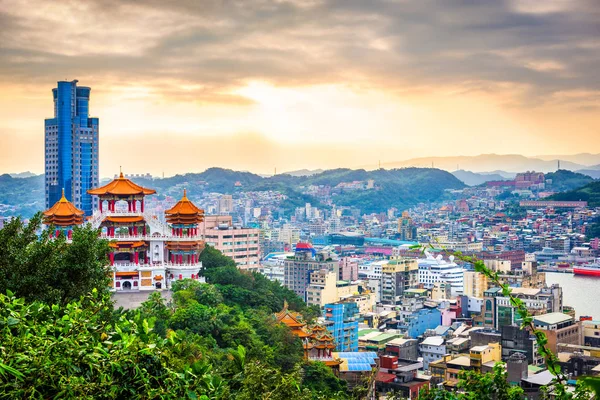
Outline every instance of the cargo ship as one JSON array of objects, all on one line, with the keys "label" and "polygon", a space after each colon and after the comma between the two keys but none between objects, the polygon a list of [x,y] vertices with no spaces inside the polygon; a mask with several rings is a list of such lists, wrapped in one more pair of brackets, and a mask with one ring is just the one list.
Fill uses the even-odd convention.
[{"label": "cargo ship", "polygon": [[596,261],[592,263],[579,266],[573,266],[573,272],[575,275],[579,275],[596,276],[600,277],[600,261],[598,258]]}]

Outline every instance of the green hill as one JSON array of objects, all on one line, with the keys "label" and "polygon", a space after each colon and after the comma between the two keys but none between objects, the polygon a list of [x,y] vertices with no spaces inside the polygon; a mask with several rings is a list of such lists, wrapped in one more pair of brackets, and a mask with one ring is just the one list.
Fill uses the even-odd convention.
[{"label": "green hill", "polygon": [[600,181],[593,181],[577,189],[556,194],[548,197],[549,200],[566,201],[587,201],[590,207],[600,207]]},{"label": "green hill", "polygon": [[0,175],[0,215],[7,216],[16,216],[21,215],[25,217],[30,217],[45,206],[44,191],[44,176],[40,175],[22,178],[15,178],[8,174]]},{"label": "green hill", "polygon": [[[266,178],[249,172],[242,172],[219,168],[211,168],[201,173],[192,173],[154,180],[139,178],[134,179],[137,184],[155,189],[160,197],[169,195],[178,198],[185,187],[191,197],[197,197],[210,192],[232,194],[242,191],[254,191],[275,190],[287,195],[288,199],[280,206],[287,212],[308,202],[318,207],[322,206],[320,199],[302,193],[309,185],[326,185],[334,188],[342,182],[367,181],[374,180],[374,189],[341,191],[332,197],[335,205],[358,207],[363,213],[384,212],[391,207],[406,209],[419,203],[440,200],[444,195],[446,189],[459,189],[465,187],[464,183],[446,171],[430,168],[381,169],[373,171],[342,169],[329,170],[310,176],[295,176],[284,174]],[[13,213],[28,216],[43,208],[43,176],[28,178],[14,178],[3,174],[0,178],[0,203],[16,208]]]},{"label": "green hill", "polygon": [[574,190],[583,186],[593,181],[594,179],[587,175],[562,169],[555,172],[545,174],[545,179],[553,182],[546,188],[553,190],[562,192],[567,191]]}]

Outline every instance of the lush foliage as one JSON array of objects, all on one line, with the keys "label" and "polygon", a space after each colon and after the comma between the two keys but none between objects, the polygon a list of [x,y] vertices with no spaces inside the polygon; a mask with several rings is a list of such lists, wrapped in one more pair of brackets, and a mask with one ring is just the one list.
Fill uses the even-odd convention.
[{"label": "lush foliage", "polygon": [[[190,280],[178,281],[173,286],[172,301],[168,303],[157,291],[136,310],[114,310],[106,289],[106,271],[101,268],[101,278],[95,280],[77,274],[81,266],[105,265],[106,245],[93,230],[80,229],[75,232],[72,244],[67,245],[64,238],[49,240],[46,232],[39,238],[34,234],[40,222],[36,217],[29,226],[15,219],[2,231],[3,289],[7,295],[0,294],[0,398],[51,398],[84,399],[98,398],[167,399],[321,399],[348,398],[345,385],[325,366],[304,361],[301,341],[284,325],[277,323],[273,314],[288,300],[291,308],[308,314],[312,313],[294,293],[258,275],[241,272],[231,265],[231,260],[209,247],[203,257],[208,267],[206,273],[212,283],[205,284]],[[32,274],[32,279],[19,283],[11,270]],[[67,278],[45,280],[44,270]],[[80,283],[81,287],[71,287],[74,282]],[[76,297],[86,291],[90,294]]]},{"label": "lush foliage", "polygon": [[553,181],[547,188],[556,191],[567,191],[576,189],[581,187],[593,181],[594,180],[590,176],[579,173],[561,169],[551,173],[545,174],[545,179]]},{"label": "lush foliage", "polygon": [[98,239],[98,232],[88,227],[74,228],[72,243],[67,243],[64,234],[57,238],[49,238],[50,228],[38,235],[41,225],[41,215],[38,214],[27,224],[18,218],[9,221],[0,232],[0,294],[10,290],[17,296],[32,300],[39,300],[49,303],[63,303],[76,299],[96,288],[108,289],[108,274],[106,256],[108,251],[107,242]]},{"label": "lush foliage", "polygon": [[547,198],[548,200],[567,201],[587,201],[589,207],[600,207],[600,181],[593,181],[577,189],[561,193],[556,194]]}]

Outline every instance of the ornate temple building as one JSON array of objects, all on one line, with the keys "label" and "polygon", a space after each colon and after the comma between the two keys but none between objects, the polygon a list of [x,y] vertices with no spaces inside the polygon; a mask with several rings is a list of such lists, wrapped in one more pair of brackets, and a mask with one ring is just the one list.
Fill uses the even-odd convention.
[{"label": "ornate temple building", "polygon": [[69,201],[65,197],[64,191],[63,189],[61,198],[50,208],[43,212],[43,224],[54,226],[55,230],[52,234],[52,236],[57,236],[62,232],[68,239],[72,239],[72,230],[74,226],[83,224],[84,220],[84,211],[77,208]]},{"label": "ornate temple building", "polygon": [[[99,207],[87,222],[95,229],[100,229],[100,236],[109,240],[109,260],[113,272],[112,289],[116,291],[127,290],[160,290],[170,288],[172,282],[188,278],[198,280],[204,280],[198,275],[203,266],[198,257],[204,248],[204,241],[197,226],[204,220],[204,211],[193,204],[187,197],[185,191],[181,200],[172,208],[165,212],[165,220],[147,212],[144,204],[145,196],[156,194],[155,190],[142,187],[121,175],[103,187],[88,190],[89,195],[98,197]],[[63,232],[70,240],[73,226],[84,224],[83,212],[75,207],[63,196],[59,201],[44,213],[44,224],[55,226],[54,236]]]},{"label": "ornate temple building", "polygon": [[334,338],[329,333],[326,328],[316,325],[309,327],[302,320],[302,314],[289,310],[287,302],[284,302],[284,307],[280,312],[275,314],[276,321],[287,325],[291,330],[293,334],[297,336],[302,340],[304,351],[304,358],[313,361],[320,361],[332,368],[338,368],[342,361],[332,354],[335,348]]}]

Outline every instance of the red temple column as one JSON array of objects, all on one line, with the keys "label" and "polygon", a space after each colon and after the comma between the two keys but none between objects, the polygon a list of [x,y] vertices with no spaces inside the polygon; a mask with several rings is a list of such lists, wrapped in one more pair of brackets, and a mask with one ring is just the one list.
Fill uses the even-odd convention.
[{"label": "red temple column", "polygon": [[172,228],[172,235],[175,236],[175,228]]},{"label": "red temple column", "polygon": [[145,236],[146,236],[146,225],[143,226],[142,234]]},{"label": "red temple column", "polygon": [[68,230],[68,239],[72,239],[72,235],[73,231],[72,230]]},{"label": "red temple column", "polygon": [[175,261],[175,255],[171,253],[171,263],[173,263],[174,265]]},{"label": "red temple column", "polygon": [[144,200],[143,198],[140,202],[141,211],[143,214],[144,210]]},{"label": "red temple column", "polygon": [[134,252],[134,261],[136,265],[139,264],[139,254],[136,250],[136,252]]},{"label": "red temple column", "polygon": [[138,231],[137,226],[134,226],[133,229],[133,233],[136,237],[138,233]]},{"label": "red temple column", "polygon": [[133,200],[133,212],[136,212],[136,205],[137,201],[135,200]]},{"label": "red temple column", "polygon": [[179,263],[182,264],[183,264],[183,254],[180,254],[179,257]]},{"label": "red temple column", "polygon": [[99,210],[101,214],[103,211],[103,202],[101,201],[99,201]]},{"label": "red temple column", "polygon": [[109,254],[110,265],[113,266],[114,264],[114,254],[115,253],[111,252]]},{"label": "red temple column", "polygon": [[131,212],[132,210],[132,206],[130,201],[126,202],[128,203],[128,211]]}]

